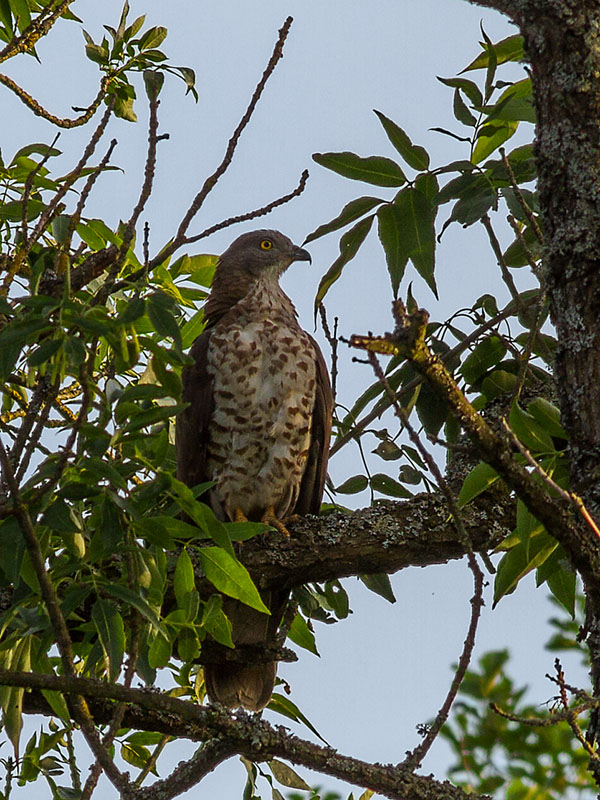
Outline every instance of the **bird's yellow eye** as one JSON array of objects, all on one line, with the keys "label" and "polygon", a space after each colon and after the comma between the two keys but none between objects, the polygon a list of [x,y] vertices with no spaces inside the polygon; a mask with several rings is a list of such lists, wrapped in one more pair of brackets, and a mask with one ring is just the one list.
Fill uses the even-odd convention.
[{"label": "bird's yellow eye", "polygon": [[260,248],[264,250],[268,250],[272,249],[273,245],[272,241],[268,239],[265,239],[260,242]]}]

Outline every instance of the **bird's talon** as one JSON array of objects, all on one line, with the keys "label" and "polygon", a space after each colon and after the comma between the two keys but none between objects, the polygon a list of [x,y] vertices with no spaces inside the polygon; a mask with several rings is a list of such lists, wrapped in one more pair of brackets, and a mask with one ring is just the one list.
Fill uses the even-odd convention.
[{"label": "bird's talon", "polygon": [[273,507],[269,507],[263,515],[261,519],[262,522],[273,527],[286,537],[290,539],[290,533],[282,520],[279,519],[276,515]]}]

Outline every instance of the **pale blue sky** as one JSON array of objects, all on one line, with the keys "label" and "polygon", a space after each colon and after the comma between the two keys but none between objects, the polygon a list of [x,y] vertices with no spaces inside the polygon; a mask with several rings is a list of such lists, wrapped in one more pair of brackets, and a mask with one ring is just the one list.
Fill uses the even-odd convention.
[{"label": "pale blue sky", "polygon": [[[260,206],[292,189],[306,166],[312,174],[304,195],[262,221],[219,233],[192,252],[221,252],[238,233],[263,225],[283,230],[299,244],[317,225],[335,216],[347,201],[362,194],[390,193],[340,178],[311,162],[313,151],[351,150],[362,155],[395,155],[371,109],[380,109],[431,151],[433,165],[466,156],[458,143],[428,130],[434,126],[453,127],[452,92],[437,81],[435,75],[453,76],[477,54],[480,21],[494,41],[515,31],[502,17],[459,0],[224,0],[218,3],[193,0],[132,0],[132,17],[145,12],[150,23],[166,25],[170,33],[163,47],[174,63],[195,68],[200,102],[195,104],[175,78],[168,80],[161,96],[161,132],[170,132],[170,139],[160,143],[155,192],[146,212],[154,252],[170,236],[205,176],[214,169],[272,50],[278,29],[289,13],[295,18],[283,58],[243,139],[231,169],[212,194],[191,234],[227,217]],[[321,660],[303,652],[298,664],[281,666],[281,674],[293,685],[293,699],[333,746],[348,754],[379,761],[399,761],[416,743],[415,725],[433,717],[443,699],[466,632],[472,581],[463,563],[444,567],[405,570],[392,579],[398,600],[392,607],[351,579],[347,582],[355,615],[339,625],[317,628]],[[39,49],[42,65],[24,56],[5,64],[7,72],[56,114],[70,115],[70,105],[86,106],[97,90],[97,66],[82,57],[83,39],[78,25],[64,22]],[[481,620],[477,653],[511,644],[519,677],[534,686],[533,700],[543,702],[553,693],[543,674],[551,670],[553,655],[543,652],[548,601],[529,586],[524,619],[521,593],[505,598],[493,613],[489,602]],[[441,300],[439,305],[418,277],[413,285],[418,300],[439,319],[487,291],[498,291],[505,301],[482,230],[450,226],[438,255],[437,279]],[[374,233],[327,300],[329,316],[339,315],[341,334],[390,329],[390,292],[382,254]],[[112,160],[126,171],[103,175],[87,211],[114,224],[127,217],[136,198],[145,159],[146,114],[142,99],[137,105],[139,125],[116,120],[108,133],[120,141]],[[312,243],[313,265],[297,264],[283,281],[306,327],[312,330],[312,301],[320,277],[338,254],[336,236]],[[27,141],[50,141],[54,131],[1,88],[2,148],[6,157]],[[241,766],[234,762],[220,768],[188,796],[198,798],[240,798],[244,778]],[[94,38],[100,38],[102,23],[117,25],[121,2],[80,0],[72,6]],[[371,377],[365,368],[350,364],[351,354],[341,350],[340,401],[349,404]],[[87,128],[64,133],[58,146],[66,152],[65,172],[89,136]],[[334,458],[331,469],[337,484],[358,468],[352,448]],[[423,769],[443,779],[449,751],[438,741]],[[339,785],[299,769],[309,782]],[[184,756],[183,748],[167,754],[165,761],[176,762]],[[40,796],[38,788],[15,793],[17,797]],[[267,711],[267,717],[278,723],[283,720]],[[517,623],[525,629],[515,637]],[[115,796],[109,787],[102,797]]]}]

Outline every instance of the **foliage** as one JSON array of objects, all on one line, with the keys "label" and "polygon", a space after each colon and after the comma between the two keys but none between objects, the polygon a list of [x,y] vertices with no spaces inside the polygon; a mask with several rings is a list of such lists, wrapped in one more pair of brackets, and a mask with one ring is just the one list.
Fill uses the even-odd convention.
[{"label": "foliage", "polygon": [[[0,506],[0,669],[13,672],[97,679],[129,687],[136,675],[151,687],[161,674],[173,696],[203,702],[202,644],[208,637],[232,648],[231,625],[222,608],[222,593],[265,611],[261,597],[235,546],[266,531],[260,523],[221,523],[201,498],[209,484],[190,489],[175,478],[173,419],[181,409],[181,370],[188,361],[185,351],[203,328],[202,309],[217,261],[213,254],[177,251],[236,220],[230,219],[188,239],[187,226],[232,158],[230,153],[191,204],[178,232],[153,255],[136,237],[142,212],[152,191],[158,135],[158,98],[166,75],[176,74],[195,97],[193,70],[172,66],[159,48],[168,33],[161,27],[145,29],[143,16],[129,23],[127,2],[118,24],[98,43],[85,32],[85,54],[102,72],[98,98],[77,120],[62,120],[42,110],[41,115],[62,128],[86,123],[102,104],[104,112],[79,160],[65,175],[53,170],[57,142],[27,144],[0,162],[0,271],[0,367],[3,491]],[[375,111],[394,155],[364,157],[348,152],[314,154],[316,163],[347,178],[389,191],[360,196],[306,237],[308,242],[340,230],[339,254],[322,279],[314,302],[317,310],[373,229],[377,232],[394,299],[402,296],[409,311],[418,307],[412,282],[437,297],[436,256],[438,240],[449,226],[483,224],[511,300],[502,309],[489,293],[444,321],[429,321],[426,341],[479,411],[497,420],[506,415],[519,465],[537,464],[536,481],[554,480],[551,496],[568,487],[567,437],[552,395],[551,369],[557,342],[546,324],[549,309],[539,281],[543,234],[535,186],[536,171],[531,143],[503,151],[522,123],[534,122],[530,79],[501,80],[497,67],[523,60],[522,39],[516,35],[494,45],[484,33],[481,53],[455,78],[439,78],[451,91],[459,132],[437,129],[465,145],[464,158],[433,168],[429,153],[382,111]],[[521,690],[505,673],[507,653],[489,653],[464,678],[456,716],[444,733],[460,759],[452,774],[478,792],[496,791],[510,775],[512,798],[549,798],[583,785],[585,758],[565,724],[530,733],[481,707],[490,700],[520,714],[530,714]],[[448,407],[402,356],[392,356],[381,381],[378,377],[348,409],[337,409],[335,451],[356,437],[365,468],[336,487],[342,497],[368,489],[372,498],[412,499],[414,488],[438,491],[436,473],[421,445],[402,437],[413,417],[419,432],[458,449],[464,444]],[[43,776],[55,797],[79,797],[82,789],[74,755],[74,730],[85,728],[57,690],[42,690],[54,717],[22,746],[22,715],[29,698],[22,685],[0,688],[4,728],[15,754],[6,760],[6,798],[15,779],[22,786]],[[137,203],[116,230],[85,212],[98,176],[111,169],[112,144],[99,159],[96,153],[112,114],[135,123],[134,101],[142,83],[150,116],[146,167]],[[571,616],[575,613],[576,579],[564,550],[519,499],[514,532],[503,544],[495,581],[495,602],[513,590],[532,569]],[[79,21],[64,2],[0,1],[0,38],[7,43],[6,58],[23,51],[35,55],[35,43],[60,18]],[[298,611],[289,624],[289,638],[297,645],[318,655],[313,621],[342,621],[350,612],[348,594],[338,579],[295,589]],[[104,745],[136,770],[140,786],[171,737],[154,731],[132,730],[113,724]],[[311,789],[290,766],[274,758],[263,767],[244,758],[248,776],[244,797],[254,798],[259,777],[275,798],[283,797],[276,785],[308,792],[313,800],[334,800],[334,794]],[[486,464],[471,463],[457,502],[463,508],[498,483],[498,473]],[[270,707],[321,737],[307,717],[284,695],[275,695]],[[502,252],[490,218],[508,214],[515,240]],[[394,602],[387,574],[361,576],[367,588]],[[370,427],[397,399],[407,417],[382,428]],[[517,289],[513,272],[529,267],[527,288]],[[374,436],[375,472],[364,453],[368,436]],[[438,225],[438,213],[450,203],[444,223]],[[479,84],[463,74],[481,71]]]},{"label": "foliage", "polygon": [[[539,718],[540,708],[527,702],[527,687],[518,686],[510,676],[510,660],[508,650],[487,652],[478,660],[478,665],[467,672],[456,703],[451,723],[444,728],[441,735],[450,744],[456,760],[450,770],[451,777],[469,791],[492,794],[501,792],[501,796],[513,799],[544,800],[593,797],[596,793],[590,788],[587,774],[588,757],[565,725],[526,728],[521,724],[504,719],[490,707],[490,703],[520,717]],[[584,649],[576,642],[577,626],[565,618],[563,610],[561,616],[552,622],[557,631],[546,646],[552,651],[579,649],[585,659]],[[547,702],[552,707],[558,707],[558,697]],[[579,597],[580,609],[584,605]]]}]

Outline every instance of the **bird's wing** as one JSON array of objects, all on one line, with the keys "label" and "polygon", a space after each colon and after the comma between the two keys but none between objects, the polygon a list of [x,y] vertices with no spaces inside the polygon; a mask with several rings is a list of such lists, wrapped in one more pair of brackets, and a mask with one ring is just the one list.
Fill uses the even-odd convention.
[{"label": "bird's wing", "polygon": [[206,331],[196,339],[190,351],[194,364],[184,369],[182,375],[183,386],[182,400],[190,405],[178,415],[176,425],[177,478],[191,487],[211,479],[206,473],[207,451],[210,421],[214,410],[213,381],[207,370],[207,354],[211,331]]},{"label": "bird's wing", "polygon": [[333,406],[333,396],[327,368],[321,350],[314,338],[309,335],[315,353],[316,369],[316,391],[311,430],[311,439],[306,467],[304,472],[294,513],[302,515],[319,513],[327,472],[328,453],[332,422]]}]

